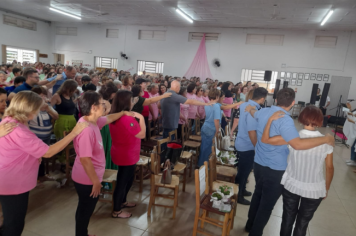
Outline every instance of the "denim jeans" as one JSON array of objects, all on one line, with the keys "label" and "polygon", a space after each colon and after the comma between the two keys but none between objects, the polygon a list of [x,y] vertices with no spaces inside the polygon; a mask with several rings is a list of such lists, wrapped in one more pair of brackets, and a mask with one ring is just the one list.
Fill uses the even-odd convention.
[{"label": "denim jeans", "polygon": [[214,128],[208,127],[203,125],[202,129],[201,130],[201,137],[202,139],[200,149],[200,153],[198,163],[198,167],[200,167],[205,164],[204,163],[205,161],[209,161],[209,157],[212,151],[213,139],[215,135],[215,126]]},{"label": "denim jeans", "polygon": [[249,211],[248,216],[248,220],[246,224],[246,229],[251,231],[250,232],[249,236],[262,236],[264,228],[268,222],[273,209],[278,199],[281,195],[283,190],[283,185],[280,184],[284,171],[280,171],[271,169],[267,167],[262,166],[255,162],[254,165],[254,171],[256,184]]},{"label": "denim jeans", "polygon": [[356,139],[355,141],[351,147],[351,160],[356,162],[356,155],[355,151]]},{"label": "denim jeans", "polygon": [[249,174],[250,174],[253,167],[255,152],[254,150],[249,150],[251,151],[238,152],[239,154],[239,163],[238,174],[237,174],[235,179],[235,183],[239,184],[239,195],[243,196],[243,194],[246,188],[246,185]]}]

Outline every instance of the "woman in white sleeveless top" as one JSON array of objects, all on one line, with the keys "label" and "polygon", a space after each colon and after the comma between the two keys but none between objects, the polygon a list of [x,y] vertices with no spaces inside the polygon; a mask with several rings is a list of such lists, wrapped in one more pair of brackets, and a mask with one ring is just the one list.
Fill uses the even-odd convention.
[{"label": "woman in white sleeveless top", "polygon": [[[296,150],[289,146],[288,166],[282,178],[281,183],[284,187],[283,194],[283,212],[280,236],[291,236],[295,221],[295,226],[293,236],[305,236],[309,223],[322,200],[326,198],[334,174],[333,159],[333,147],[327,144],[323,144],[314,148],[306,150]],[[300,138],[310,138],[323,136],[316,128],[322,126],[323,120],[323,115],[320,109],[314,106],[307,106],[300,114],[298,118],[299,122],[304,125],[304,129],[299,132]],[[269,133],[270,126],[273,125],[272,121],[280,118],[285,114],[282,112],[276,112],[269,120],[265,128],[261,141],[265,143],[276,144],[278,136],[270,138]],[[326,166],[326,178],[324,178],[324,162]]]}]

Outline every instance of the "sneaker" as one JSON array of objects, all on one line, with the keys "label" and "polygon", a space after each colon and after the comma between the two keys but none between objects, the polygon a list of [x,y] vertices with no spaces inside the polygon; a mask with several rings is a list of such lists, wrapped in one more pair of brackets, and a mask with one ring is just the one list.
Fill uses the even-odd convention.
[{"label": "sneaker", "polygon": [[250,205],[251,203],[251,202],[242,197],[239,197],[237,202],[243,205]]},{"label": "sneaker", "polygon": [[252,196],[252,193],[246,190],[245,190],[243,194],[243,196],[248,196],[246,197],[251,196]]},{"label": "sneaker", "polygon": [[356,162],[349,162],[351,163],[345,163],[349,166],[356,166]]},{"label": "sneaker", "polygon": [[351,160],[348,160],[344,162],[347,163],[351,163],[356,161]]}]

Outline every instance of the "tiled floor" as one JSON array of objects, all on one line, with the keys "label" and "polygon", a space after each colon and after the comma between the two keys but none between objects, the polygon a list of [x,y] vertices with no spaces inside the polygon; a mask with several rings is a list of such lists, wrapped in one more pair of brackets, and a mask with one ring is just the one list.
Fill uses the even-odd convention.
[{"label": "tiled floor", "polygon": [[[193,227],[195,206],[194,179],[190,178],[185,193],[179,192],[179,205],[175,221],[171,219],[172,210],[154,206],[151,217],[147,217],[147,210],[149,199],[149,180],[145,181],[143,194],[138,194],[138,186],[134,184],[128,198],[137,203],[137,207],[128,211],[133,212],[133,217],[129,219],[114,219],[110,217],[111,208],[110,204],[99,203],[91,220],[89,228],[91,234],[102,236],[120,235],[125,236],[191,236]],[[307,235],[314,236],[356,236],[356,173],[352,173],[352,168],[345,165],[345,161],[349,158],[350,150],[337,144],[334,153],[335,174],[328,197],[320,206],[311,222]],[[74,218],[77,201],[76,193],[73,187],[57,189],[54,183],[45,183],[45,189],[36,189],[31,192],[29,208],[26,221],[24,236],[63,236],[74,235],[75,222]],[[279,235],[282,211],[282,199],[278,200],[271,217],[264,231],[264,235],[271,236]],[[234,228],[230,234],[234,236],[248,235],[243,230],[247,218],[248,206],[238,205]],[[254,178],[252,173],[249,179],[248,190],[252,191],[254,187]],[[221,235],[221,231],[209,226],[209,230]],[[331,133],[331,128],[321,128],[322,133]]]}]

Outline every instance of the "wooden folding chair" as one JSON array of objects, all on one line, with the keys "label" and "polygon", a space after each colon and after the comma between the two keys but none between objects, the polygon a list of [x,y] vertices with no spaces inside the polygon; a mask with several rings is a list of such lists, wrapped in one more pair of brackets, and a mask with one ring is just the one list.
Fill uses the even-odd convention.
[{"label": "wooden folding chair", "polygon": [[100,196],[98,201],[103,202],[107,202],[112,204],[112,209],[114,209],[114,201],[113,194],[116,186],[117,172],[119,171],[110,169],[105,169],[104,175],[103,178],[102,183],[108,183],[112,185],[112,187],[109,191],[102,188],[101,190],[101,194],[107,194],[112,195],[111,198],[106,199],[101,197]]},{"label": "wooden folding chair", "polygon": [[[213,236],[209,232],[203,231],[205,222],[206,223],[222,228],[222,236],[229,235],[233,225],[234,217],[234,210],[235,204],[232,199],[231,206],[232,210],[229,212],[222,212],[217,209],[212,207],[211,196],[209,192],[208,167],[205,161],[204,165],[199,168],[199,170],[195,170],[195,180],[196,202],[196,207],[194,225],[193,232],[193,236],[195,236],[199,233]],[[224,220],[222,221],[209,217],[209,213],[214,213],[224,217]],[[202,214],[200,216],[200,210],[202,210]],[[200,220],[200,228],[198,226]]]},{"label": "wooden folding chair", "polygon": [[[71,171],[73,167],[71,164],[74,163],[76,157],[76,153],[74,147],[73,142],[72,142],[65,147],[66,167],[65,170],[66,176],[67,182],[66,180],[66,185],[68,185],[70,180],[71,180]],[[67,136],[71,131],[64,131],[63,133],[63,137]]]},{"label": "wooden folding chair", "polygon": [[[172,208],[173,210],[173,219],[174,219],[176,215],[176,211],[178,204],[179,179],[179,177],[174,175],[172,175],[172,180],[171,184],[161,184],[161,179],[162,175],[159,174],[160,170],[160,161],[158,157],[157,149],[156,146],[151,154],[151,168],[152,172],[151,177],[151,187],[150,198],[147,215],[150,216],[151,212],[152,206],[159,206],[167,208]],[[164,205],[155,203],[156,197],[160,197],[173,200],[174,201],[173,206]],[[159,194],[159,188],[165,188],[170,189],[174,191],[174,194]]]},{"label": "wooden folding chair", "polygon": [[[202,143],[201,142],[201,138],[200,133],[198,136],[197,134],[193,135],[192,132],[192,123],[193,122],[189,121],[189,127],[188,131],[189,135],[188,134],[188,139],[191,140],[198,142]],[[200,120],[201,119],[197,118],[195,120],[195,131],[197,130],[197,126],[199,126],[199,132],[200,130]]]},{"label": "wooden folding chair", "polygon": [[195,128],[195,134],[200,136],[201,134],[201,128],[200,123],[201,125],[201,120],[198,118],[195,119],[195,124],[199,124],[200,125],[196,125]]},{"label": "wooden folding chair", "polygon": [[194,155],[196,159],[196,163],[198,162],[199,154],[201,144],[202,143],[190,140],[189,139],[189,126],[187,124],[183,124],[185,125],[182,125],[182,133],[181,138],[183,146],[190,148],[188,149],[193,149],[195,151],[195,155]]},{"label": "wooden folding chair", "polygon": [[149,167],[148,165],[149,161],[149,157],[140,155],[140,161],[136,163],[135,179],[136,180],[134,181],[139,183],[139,192],[142,192],[143,188],[143,180],[150,175]]}]

